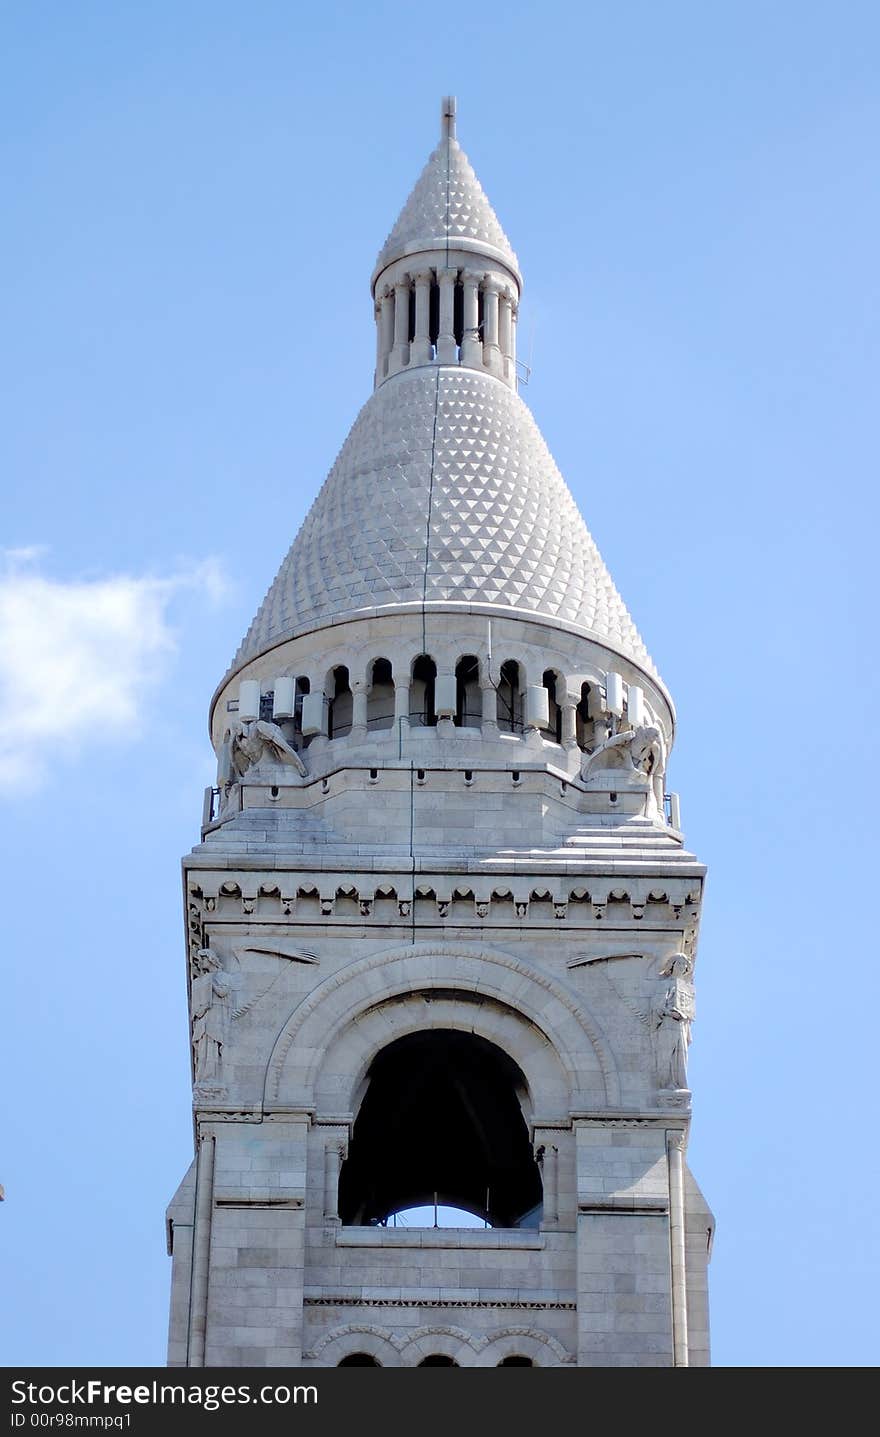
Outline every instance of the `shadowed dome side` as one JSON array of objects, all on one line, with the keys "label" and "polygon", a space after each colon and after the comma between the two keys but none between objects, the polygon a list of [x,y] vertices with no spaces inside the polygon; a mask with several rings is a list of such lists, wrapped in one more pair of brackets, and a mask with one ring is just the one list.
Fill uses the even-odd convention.
[{"label": "shadowed dome side", "polygon": [[491,376],[452,367],[422,367],[379,389],[364,406],[236,655],[231,671],[297,633],[353,615],[404,604],[487,604],[523,614],[551,617],[563,625],[585,631],[653,674],[652,662],[593,540],[529,410],[514,392]]},{"label": "shadowed dome side", "polygon": [[466,155],[454,137],[444,137],[431,154],[377,260],[373,279],[394,260],[409,253],[443,248],[447,244],[480,250],[500,259],[519,280],[517,257]]}]

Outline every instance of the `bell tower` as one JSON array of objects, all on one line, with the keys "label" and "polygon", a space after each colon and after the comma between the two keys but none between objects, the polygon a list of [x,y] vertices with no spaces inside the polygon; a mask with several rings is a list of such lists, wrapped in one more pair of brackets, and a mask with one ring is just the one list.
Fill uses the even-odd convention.
[{"label": "bell tower", "polygon": [[[667,692],[517,386],[516,328],[522,281],[516,256],[456,137],[455,100],[444,99],[439,140],[377,259],[371,282],[377,338],[374,386],[210,705],[218,784],[206,794],[200,843],[183,861],[192,1044],[195,1158],[167,1212],[172,1268],[170,1366],[696,1366],[708,1364],[706,1272],[713,1220],[685,1161],[691,1106],[686,1064],[694,1011],[693,977],[704,869],[684,847],[677,799],[665,781],[676,716]],[[406,1212],[435,1203],[460,1210],[462,1226],[415,1222]]]}]

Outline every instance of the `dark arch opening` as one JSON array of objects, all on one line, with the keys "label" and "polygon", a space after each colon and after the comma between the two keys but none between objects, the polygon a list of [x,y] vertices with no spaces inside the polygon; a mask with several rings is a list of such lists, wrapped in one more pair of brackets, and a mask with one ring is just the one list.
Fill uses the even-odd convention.
[{"label": "dark arch opening", "polygon": [[415,659],[412,669],[412,680],[410,690],[410,720],[429,726],[435,726],[437,722],[435,702],[435,689],[437,669],[435,661],[429,656],[421,655]]},{"label": "dark arch opening", "polygon": [[501,1360],[497,1365],[499,1367],[534,1367],[535,1365],[531,1358],[519,1355],[511,1355]]},{"label": "dark arch opening", "polygon": [[390,729],[394,724],[395,694],[392,665],[388,659],[376,658],[370,668],[367,707],[367,726],[370,731]]},{"label": "dark arch opening", "polygon": [[456,726],[480,727],[482,713],[482,698],[479,682],[479,662],[476,656],[466,655],[459,660],[455,668],[456,688],[456,713],[455,722]]},{"label": "dark arch opening", "polygon": [[520,679],[520,666],[516,660],[507,660],[501,666],[498,685],[496,691],[497,700],[496,707],[498,724],[501,730],[513,733],[522,732],[522,687]]},{"label": "dark arch opening", "polygon": [[437,344],[439,332],[440,304],[440,289],[436,276],[432,273],[432,281],[429,296],[429,338],[435,352]]},{"label": "dark arch opening", "polygon": [[352,710],[353,700],[350,686],[349,671],[346,666],[337,666],[332,673],[332,685],[328,710],[328,737],[331,739],[346,735],[350,732],[352,724]]},{"label": "dark arch opening", "polygon": [[339,1367],[379,1367],[382,1365],[371,1354],[360,1352],[356,1352],[343,1357],[337,1365]]},{"label": "dark arch opening", "polygon": [[556,675],[552,670],[548,670],[543,673],[542,681],[543,687],[548,691],[548,730],[558,744],[562,743],[562,710],[558,700]]},{"label": "dark arch opening", "polygon": [[455,285],[454,292],[453,319],[453,327],[456,344],[460,349],[463,336],[464,301],[464,290],[462,282],[458,280]]},{"label": "dark arch opening", "polygon": [[582,749],[587,749],[592,738],[593,722],[590,716],[590,700],[591,688],[589,683],[584,682],[581,686],[581,697],[576,709],[576,736],[578,745]]},{"label": "dark arch opening", "polygon": [[375,1057],[368,1074],[368,1086],[355,1123],[348,1157],[342,1167],[339,1189],[339,1211],[343,1224],[382,1224],[400,1210],[436,1202],[465,1210],[497,1227],[538,1226],[541,1217],[542,1187],[520,1101],[528,1091],[521,1070],[499,1047],[472,1033],[438,1029],[412,1033],[392,1042]]},{"label": "dark arch opening", "polygon": [[444,1354],[432,1354],[425,1357],[418,1365],[420,1367],[458,1367],[459,1365],[454,1359]]}]

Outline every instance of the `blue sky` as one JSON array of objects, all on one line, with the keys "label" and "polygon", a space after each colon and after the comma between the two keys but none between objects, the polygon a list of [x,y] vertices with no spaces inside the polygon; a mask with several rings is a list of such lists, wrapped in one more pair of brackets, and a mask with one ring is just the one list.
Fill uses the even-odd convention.
[{"label": "blue sky", "polygon": [[710,866],[699,960],[691,1163],[719,1220],[710,1287],[717,1365],[864,1365],[877,1363],[876,965],[871,938],[876,881],[878,182],[880,12],[871,3],[512,4],[470,16],[427,5],[159,0],[149,6],[36,0],[5,7],[0,48],[4,306],[0,624],[5,975],[2,1362],[38,1365],[162,1364],[168,1291],[162,1211],[192,1153],[179,858],[197,840],[202,790],[214,772],[206,732],[207,702],[370,387],[374,341],[368,285],[373,260],[436,138],[439,96],[458,93],[460,137],[518,253],[526,281],[519,345],[534,369],[526,397],[679,707],[670,782],[681,794],[687,842]]}]

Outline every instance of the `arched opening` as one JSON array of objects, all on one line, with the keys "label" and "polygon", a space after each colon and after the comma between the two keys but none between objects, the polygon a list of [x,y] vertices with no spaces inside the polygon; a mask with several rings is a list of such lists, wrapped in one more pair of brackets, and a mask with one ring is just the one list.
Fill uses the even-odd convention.
[{"label": "arched opening", "polygon": [[436,276],[436,272],[432,271],[432,280],[429,295],[429,337],[432,348],[432,358],[435,353],[438,340],[440,319],[440,288]]},{"label": "arched opening", "polygon": [[426,655],[421,655],[414,661],[410,689],[410,723],[436,726],[437,720],[435,702],[435,690],[437,667],[433,659]]},{"label": "arched opening", "polygon": [[459,1365],[453,1358],[444,1354],[430,1354],[423,1359],[418,1365],[420,1367],[458,1367]]},{"label": "arched opening", "polygon": [[462,281],[458,279],[454,288],[453,323],[455,340],[459,350],[462,343],[464,322],[464,289]]},{"label": "arched opening", "polygon": [[381,1365],[373,1355],[363,1352],[356,1352],[347,1355],[341,1359],[337,1365],[339,1367],[380,1367]]},{"label": "arched opening", "polygon": [[524,1356],[514,1354],[506,1357],[497,1364],[498,1367],[534,1367],[535,1365],[532,1359]]},{"label": "arched opening", "polygon": [[581,697],[576,709],[576,738],[578,746],[582,749],[586,749],[590,744],[593,732],[593,722],[589,713],[591,686],[585,682],[581,686]]},{"label": "arched opening", "polygon": [[459,660],[455,668],[456,688],[456,713],[455,722],[456,726],[480,727],[482,715],[481,691],[479,684],[479,661],[474,655],[466,655]]},{"label": "arched opening", "polygon": [[523,700],[520,666],[515,660],[508,660],[502,664],[498,683],[496,710],[499,729],[504,732],[521,733],[523,726],[522,704]]},{"label": "arched opening", "polygon": [[548,708],[549,712],[548,727],[548,733],[559,744],[562,740],[562,712],[557,689],[557,677],[554,671],[548,670],[543,673],[542,683],[548,694]]},{"label": "arched opening", "polygon": [[307,748],[311,738],[302,738],[302,717],[303,699],[310,691],[310,680],[304,676],[296,677],[294,689],[294,712],[292,720],[293,736],[293,745],[297,750]]},{"label": "arched opening", "polygon": [[328,708],[328,738],[333,739],[346,735],[350,732],[352,724],[353,698],[350,687],[349,670],[344,666],[338,666],[332,671],[329,689],[330,693]]},{"label": "arched opening", "polygon": [[370,731],[386,730],[392,728],[394,722],[395,700],[392,666],[389,660],[380,657],[371,665],[367,704],[367,726]]},{"label": "arched opening", "polygon": [[528,1097],[525,1079],[517,1065],[499,1047],[472,1033],[442,1028],[412,1032],[390,1043],[374,1058],[339,1185],[339,1213],[344,1224],[386,1224],[392,1215],[410,1207],[438,1204],[461,1208],[497,1227],[538,1226],[541,1217],[542,1191],[540,1172],[533,1156],[522,1108]]}]

